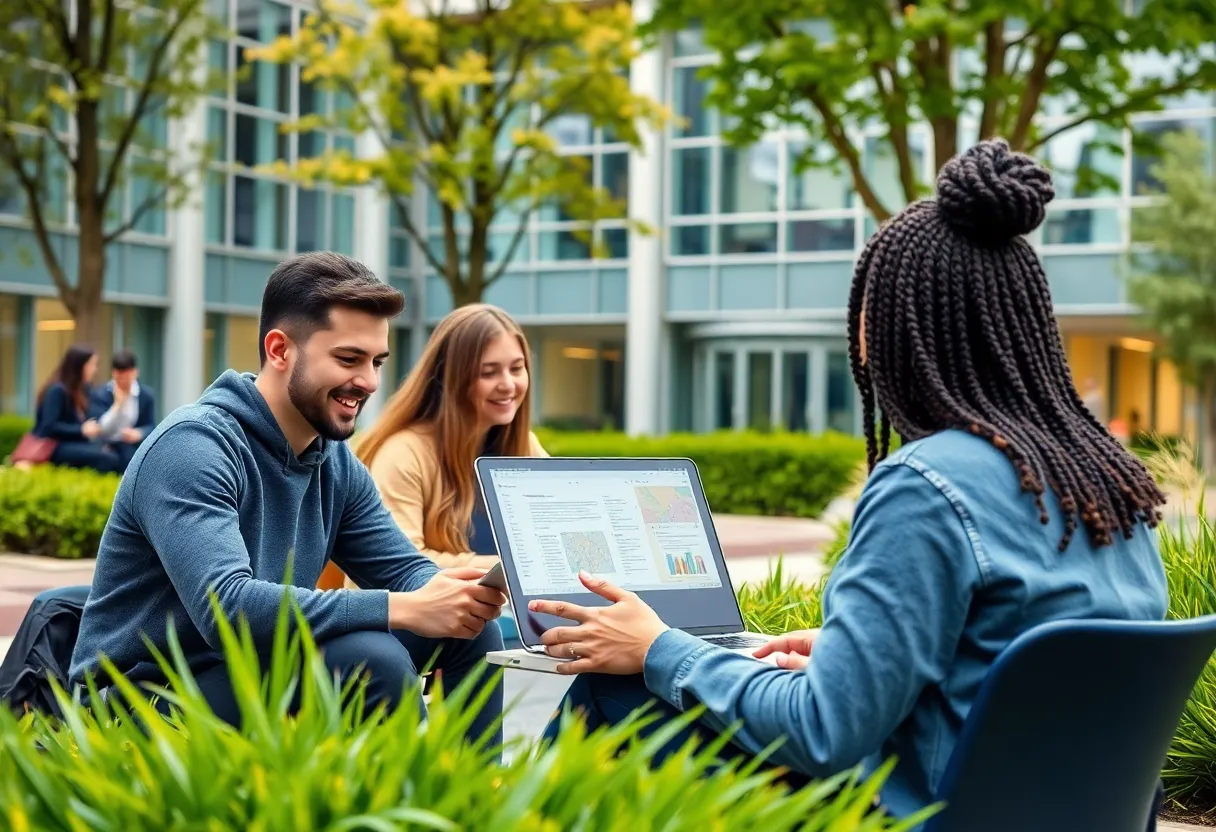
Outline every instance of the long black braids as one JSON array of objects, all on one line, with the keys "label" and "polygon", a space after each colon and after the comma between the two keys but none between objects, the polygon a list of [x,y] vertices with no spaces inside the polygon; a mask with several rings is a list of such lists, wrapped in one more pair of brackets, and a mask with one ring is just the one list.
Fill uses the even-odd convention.
[{"label": "long black braids", "polygon": [[1048,488],[1057,495],[1066,526],[1058,548],[1066,550],[1080,524],[1095,547],[1113,543],[1115,533],[1131,538],[1138,523],[1156,526],[1165,497],[1148,472],[1087,409],[1073,384],[1042,264],[1025,237],[1041,224],[1054,193],[1050,175],[1027,155],[1011,152],[1004,139],[986,140],[946,163],[937,178],[937,199],[917,201],[882,226],[862,251],[855,270],[848,306],[851,369],[860,393],[869,469],[888,455],[892,430],[907,442],[947,429],[961,429],[986,439],[1011,461],[1023,490],[1033,496],[1043,524],[1050,520],[1044,500]]}]

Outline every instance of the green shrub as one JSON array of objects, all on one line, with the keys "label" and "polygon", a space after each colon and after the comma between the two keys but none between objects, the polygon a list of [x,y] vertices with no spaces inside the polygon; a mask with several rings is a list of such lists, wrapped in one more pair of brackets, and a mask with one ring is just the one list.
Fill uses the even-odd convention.
[{"label": "green shrub", "polygon": [[12,453],[23,436],[33,428],[33,420],[27,417],[8,414],[10,415],[0,415],[0,460],[6,460]]},{"label": "green shrub", "polygon": [[765,580],[756,584],[744,583],[740,588],[737,595],[745,623],[749,631],[775,635],[798,630],[819,628],[822,624],[822,594],[827,581],[827,574],[811,585],[794,578],[787,578],[780,558]]},{"label": "green shrub", "polygon": [[537,429],[537,435],[548,452],[554,456],[589,457],[686,457],[696,462],[711,508],[716,512],[740,514],[818,517],[830,501],[849,486],[859,460],[864,460],[864,442],[859,438],[833,433],[814,435],[791,433],[760,434],[740,432],[720,432],[709,434],[674,434],[658,437],[630,437],[621,433],[560,433]]},{"label": "green shrub", "polygon": [[[270,832],[293,830],[563,830],[831,829],[837,832],[908,830],[923,817],[895,823],[880,816],[863,818],[891,765],[864,780],[856,769],[794,792],[777,784],[755,764],[712,766],[715,749],[684,750],[652,769],[652,753],[672,736],[669,730],[639,739],[637,721],[587,734],[579,722],[570,720],[550,747],[531,741],[512,742],[505,764],[499,765],[484,742],[462,741],[476,703],[467,684],[448,694],[436,687],[425,722],[413,696],[390,716],[361,717],[363,686],[341,685],[331,679],[304,627],[276,641],[265,683],[246,628],[240,638],[216,609],[244,726],[239,731],[217,720],[198,693],[176,648],[165,696],[175,714],[165,720],[119,675],[122,699],[132,703],[129,713],[115,702],[90,712],[60,695],[66,714],[62,722],[33,715],[20,722],[0,708],[0,818],[9,830],[191,830],[254,829]],[[289,718],[285,704],[298,690],[301,707]]]},{"label": "green shrub", "polygon": [[117,475],[40,464],[28,469],[0,467],[0,551],[6,551],[69,558],[95,557],[119,482]]},{"label": "green shrub", "polygon": [[837,564],[846,550],[851,529],[851,520],[838,520],[833,525],[834,537],[825,549],[822,555],[824,565],[831,569]]},{"label": "green shrub", "polygon": [[[1189,813],[1211,816],[1216,814],[1216,660],[1209,660],[1186,705],[1163,771],[1168,796],[1178,807]],[[1201,510],[1195,528],[1163,526],[1159,531],[1159,544],[1168,579],[1170,599],[1168,617],[1172,619],[1188,619],[1216,613],[1216,530]]]}]

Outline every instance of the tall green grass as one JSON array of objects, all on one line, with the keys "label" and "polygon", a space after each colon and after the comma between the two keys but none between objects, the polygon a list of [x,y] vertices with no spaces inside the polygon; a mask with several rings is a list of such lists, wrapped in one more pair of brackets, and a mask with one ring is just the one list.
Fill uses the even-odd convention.
[{"label": "tall green grass", "polygon": [[363,715],[363,684],[337,682],[327,671],[300,615],[290,637],[286,607],[265,675],[244,625],[234,629],[216,612],[244,724],[238,731],[217,719],[201,697],[176,644],[159,661],[170,683],[154,692],[170,704],[171,716],[165,718],[128,682],[119,680],[120,696],[91,710],[61,693],[62,721],[31,714],[20,720],[0,708],[0,827],[13,831],[114,832],[257,830],[264,832],[431,830],[623,830],[812,830],[850,832],[910,829],[917,818],[898,823],[867,813],[891,767],[865,780],[854,770],[794,792],[780,785],[758,763],[719,765],[714,748],[683,751],[654,766],[653,753],[682,726],[678,721],[645,738],[638,735],[646,717],[588,734],[579,721],[570,721],[550,746],[527,739],[513,743],[504,765],[485,741],[462,741],[476,706],[473,679],[449,693],[436,686],[426,714],[416,704]]},{"label": "tall green grass", "polygon": [[[1167,794],[1176,807],[1197,815],[1216,818],[1216,660],[1209,660],[1186,705],[1163,771]],[[1170,597],[1168,615],[1172,619],[1188,619],[1216,613],[1216,529],[1205,515],[1203,498],[1198,503],[1197,518],[1192,522],[1183,521],[1159,528],[1159,545],[1167,577]]]},{"label": "tall green grass", "polygon": [[821,627],[823,618],[822,594],[827,581],[826,575],[812,584],[787,575],[782,559],[778,560],[766,578],[758,583],[746,582],[740,588],[737,595],[745,623],[750,631],[774,635],[794,631]]}]

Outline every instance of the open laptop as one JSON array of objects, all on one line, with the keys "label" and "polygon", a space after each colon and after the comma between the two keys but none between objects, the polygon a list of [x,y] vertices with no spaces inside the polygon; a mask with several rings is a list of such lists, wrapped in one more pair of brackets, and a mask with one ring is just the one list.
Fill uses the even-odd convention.
[{"label": "open laptop", "polygon": [[551,673],[569,659],[549,657],[540,638],[551,627],[576,625],[573,621],[529,611],[529,602],[536,599],[568,601],[584,606],[607,606],[610,602],[586,590],[577,577],[580,569],[640,595],[666,624],[747,656],[773,637],[747,632],[695,464],[687,458],[479,457],[475,465],[487,515],[507,581],[509,601],[518,625],[522,649],[491,652],[487,658],[492,664]]}]

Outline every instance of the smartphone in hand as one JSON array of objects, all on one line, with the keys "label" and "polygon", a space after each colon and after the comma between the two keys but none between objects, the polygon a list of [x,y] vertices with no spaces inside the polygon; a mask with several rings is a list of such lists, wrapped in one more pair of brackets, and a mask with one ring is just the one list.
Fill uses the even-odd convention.
[{"label": "smartphone in hand", "polygon": [[500,561],[485,575],[478,582],[479,585],[491,587],[506,593],[508,588],[503,569]]}]

